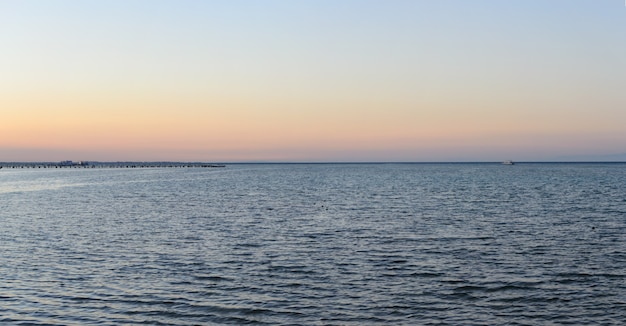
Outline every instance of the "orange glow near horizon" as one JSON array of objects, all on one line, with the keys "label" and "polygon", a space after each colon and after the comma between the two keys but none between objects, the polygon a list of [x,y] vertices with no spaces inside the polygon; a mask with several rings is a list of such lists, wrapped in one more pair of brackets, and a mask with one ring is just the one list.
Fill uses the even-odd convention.
[{"label": "orange glow near horizon", "polygon": [[[324,106],[324,111],[303,105],[300,110],[292,109],[296,104],[231,101],[215,102],[198,100],[186,106],[183,100],[164,101],[160,100],[134,102],[121,99],[97,102],[86,99],[69,101],[48,99],[43,100],[19,101],[20,109],[3,116],[13,122],[0,130],[0,146],[27,148],[46,148],[72,151],[120,153],[124,156],[134,152],[153,151],[170,155],[175,159],[185,159],[189,152],[201,159],[209,159],[216,153],[226,160],[230,151],[234,160],[274,159],[289,160],[290,154],[296,157],[307,156],[296,152],[353,151],[394,151],[439,148],[457,152],[465,148],[489,147],[501,151],[512,144],[523,147],[538,146],[536,137],[529,137],[528,134],[552,136],[575,134],[585,121],[570,120],[568,125],[561,125],[560,130],[548,117],[534,123],[520,123],[524,117],[472,116],[472,110],[451,112],[443,109],[386,111],[367,107],[365,103],[356,103],[357,110],[335,108],[333,103],[315,103]],[[172,103],[178,103],[182,108],[172,108]]]}]

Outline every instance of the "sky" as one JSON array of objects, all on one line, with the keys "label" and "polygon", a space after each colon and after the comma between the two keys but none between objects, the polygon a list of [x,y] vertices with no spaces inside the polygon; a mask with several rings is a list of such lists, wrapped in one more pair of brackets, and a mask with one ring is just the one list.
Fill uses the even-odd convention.
[{"label": "sky", "polygon": [[626,3],[622,0],[281,0],[168,0],[114,0],[100,1],[0,0],[0,161],[59,161],[63,160],[126,161],[288,162],[497,161],[626,160]]}]

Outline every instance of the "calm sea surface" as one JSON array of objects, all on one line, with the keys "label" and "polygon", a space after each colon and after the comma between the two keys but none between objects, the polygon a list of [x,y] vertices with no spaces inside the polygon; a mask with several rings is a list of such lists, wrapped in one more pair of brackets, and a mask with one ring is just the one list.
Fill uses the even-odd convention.
[{"label": "calm sea surface", "polygon": [[209,325],[232,324],[305,325],[497,325],[623,324],[626,320],[626,164],[402,164],[241,164],[222,168],[0,169],[0,325]]}]

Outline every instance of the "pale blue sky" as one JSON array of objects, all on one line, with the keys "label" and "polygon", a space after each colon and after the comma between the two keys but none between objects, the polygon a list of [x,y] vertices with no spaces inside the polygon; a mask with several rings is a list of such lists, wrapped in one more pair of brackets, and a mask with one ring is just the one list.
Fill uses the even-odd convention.
[{"label": "pale blue sky", "polygon": [[[513,1],[492,0],[322,1],[110,1],[0,1],[0,114],[0,160],[53,160],[58,158],[112,160],[267,160],[354,161],[529,160],[551,160],[566,157],[593,157],[626,153],[626,7],[622,0],[535,0]],[[90,130],[84,142],[69,135]]]}]

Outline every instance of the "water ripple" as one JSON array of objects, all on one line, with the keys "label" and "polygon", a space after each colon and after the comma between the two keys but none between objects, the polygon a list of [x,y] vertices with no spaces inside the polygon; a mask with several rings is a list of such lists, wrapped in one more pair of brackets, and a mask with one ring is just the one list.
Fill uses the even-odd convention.
[{"label": "water ripple", "polygon": [[623,165],[543,164],[516,165],[513,169],[487,164],[261,165],[233,165],[215,172],[204,169],[83,169],[68,171],[24,171],[0,175],[0,245],[4,248],[0,268],[0,323],[18,325],[223,325],[367,325],[618,324],[626,319],[626,252],[625,244],[626,173]]}]

